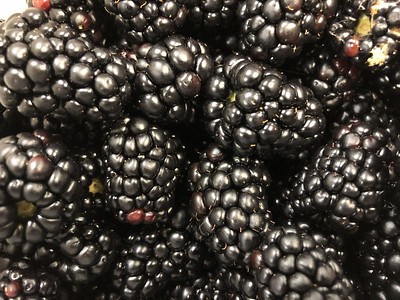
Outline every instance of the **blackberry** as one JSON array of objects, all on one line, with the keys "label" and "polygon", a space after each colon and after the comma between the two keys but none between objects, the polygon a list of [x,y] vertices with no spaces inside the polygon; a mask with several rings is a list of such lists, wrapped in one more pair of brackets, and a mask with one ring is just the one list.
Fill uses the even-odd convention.
[{"label": "blackberry", "polygon": [[319,228],[312,223],[305,219],[285,219],[280,222],[280,225],[284,227],[296,227],[303,232],[307,233],[310,236],[323,248],[329,258],[336,260],[343,267],[347,259],[346,244],[346,240],[341,235]]},{"label": "blackberry", "polygon": [[376,72],[371,72],[365,77],[369,78],[368,83],[370,86],[374,88],[377,93],[384,98],[388,98],[393,99],[393,108],[398,108],[398,98],[400,95],[400,58],[396,56],[391,63],[386,65]]},{"label": "blackberry", "polygon": [[4,241],[13,246],[23,246],[27,244],[35,245],[46,239],[54,238],[59,232],[69,218],[79,211],[79,201],[83,188],[80,182],[80,171],[79,167],[68,153],[64,145],[54,137],[43,131],[38,130],[31,133],[26,132],[0,139],[0,172],[1,176],[0,191],[0,209],[2,218],[0,229],[0,241]]},{"label": "blackberry", "polygon": [[186,22],[187,10],[182,4],[177,1],[172,0],[160,1],[151,0],[147,1],[141,0],[121,0],[117,1],[111,0],[101,0],[100,2],[111,16],[112,21],[115,25],[116,34],[125,38],[131,43],[136,44],[141,44],[146,42],[155,43],[174,33]]},{"label": "blackberry", "polygon": [[247,261],[252,250],[257,247],[260,241],[260,234],[268,229],[270,218],[267,200],[267,189],[270,183],[270,175],[264,164],[258,160],[253,160],[230,156],[215,144],[211,144],[200,156],[200,160],[190,167],[188,178],[192,194],[189,209],[192,217],[196,219],[196,234],[207,242],[211,252],[215,253],[218,260],[226,265],[241,265]]},{"label": "blackberry", "polygon": [[239,1],[235,0],[208,0],[204,1],[196,0],[184,0],[178,2],[183,2],[188,11],[186,26],[190,28],[190,33],[194,29],[194,34],[198,34],[199,32],[204,31],[209,33],[220,32],[221,30],[225,33],[230,30],[235,23],[236,19],[236,11]]},{"label": "blackberry", "polygon": [[184,207],[180,207],[175,211],[168,223],[157,226],[147,226],[141,227],[138,231],[127,234],[122,241],[121,252],[114,267],[111,274],[113,286],[124,299],[145,299],[154,295],[163,288],[172,280],[183,281],[198,275],[202,268],[204,260],[207,254],[205,246],[201,243],[195,241],[190,233],[190,224],[189,216]]},{"label": "blackberry", "polygon": [[304,45],[310,43],[316,43],[319,38],[323,35],[329,19],[335,15],[338,4],[338,0],[328,1],[324,0],[314,1],[288,0],[283,1],[273,0],[245,0],[240,3],[237,12],[237,16],[240,23],[240,50],[244,53],[251,55],[255,59],[265,61],[277,65],[281,64],[288,58],[297,56],[301,52]]},{"label": "blackberry", "polygon": [[98,122],[104,119],[115,119],[121,116],[123,108],[131,94],[131,86],[129,81],[134,79],[134,68],[133,64],[110,50],[100,47],[94,47],[88,40],[78,36],[76,31],[65,24],[61,25],[49,20],[44,12],[36,8],[28,8],[18,16],[9,18],[5,25],[5,33],[0,36],[0,60],[4,61],[6,66],[0,73],[0,102],[5,108],[16,109],[23,115],[27,117],[42,117],[56,110],[60,113],[77,120],[86,120],[90,122]]},{"label": "blackberry", "polygon": [[226,285],[217,270],[214,272],[210,272],[197,278],[193,280],[182,283],[178,283],[172,290],[171,295],[169,299],[179,300],[204,299],[214,299],[225,300],[232,299],[232,296]]},{"label": "blackberry", "polygon": [[382,212],[382,220],[378,225],[368,228],[361,236],[356,247],[356,260],[357,270],[361,275],[363,287],[367,295],[364,299],[396,299],[400,297],[400,285],[399,268],[400,250],[399,245],[400,233],[399,212],[397,207],[387,204]]},{"label": "blackberry", "polygon": [[296,66],[296,76],[300,76],[305,85],[313,91],[314,95],[322,104],[324,111],[336,111],[341,104],[351,100],[362,81],[359,68],[346,58],[340,57],[327,45],[325,44],[319,47],[314,47],[302,55],[295,61],[289,61],[287,67],[290,68],[294,62]]},{"label": "blackberry", "polygon": [[26,0],[28,7],[35,7],[46,12],[50,20],[60,23],[66,23],[79,32],[81,36],[88,38],[96,44],[101,44],[104,39],[104,25],[107,21],[107,14],[100,5],[97,0]]},{"label": "blackberry", "polygon": [[256,155],[261,158],[270,158],[276,155],[287,158],[296,158],[305,150],[313,147],[322,137],[325,127],[325,118],[322,111],[321,103],[315,98],[310,90],[296,81],[288,81],[285,75],[278,71],[267,66],[252,61],[242,56],[232,56],[228,57],[222,66],[216,67],[216,74],[210,78],[205,88],[206,100],[203,107],[207,128],[212,137],[221,147],[232,148],[235,154],[243,156]]},{"label": "blackberry", "polygon": [[80,180],[84,188],[84,191],[81,203],[82,205],[82,210],[89,214],[93,214],[100,215],[104,213],[105,207],[104,177],[104,166],[103,161],[94,150],[83,149],[74,154],[74,158],[81,168],[82,172]]},{"label": "blackberry", "polygon": [[398,123],[393,117],[389,108],[378,94],[369,90],[359,89],[351,101],[344,102],[338,110],[332,115],[331,119],[335,126],[352,122],[365,122],[386,129],[392,137],[396,134]]},{"label": "blackberry", "polygon": [[51,299],[55,300],[64,297],[68,297],[67,291],[63,287],[60,281],[60,279],[49,270],[45,268],[38,266],[33,262],[25,259],[20,259],[15,261],[0,273],[0,299]]},{"label": "blackberry", "polygon": [[389,166],[395,158],[391,148],[392,142],[385,130],[373,124],[356,122],[338,127],[331,140],[317,152],[311,163],[303,168],[291,181],[290,188],[284,189],[281,200],[285,207],[285,214],[292,216],[305,216],[313,222],[317,222],[335,232],[346,234],[355,233],[364,223],[376,223],[379,219],[379,212],[382,207],[385,196],[385,191],[390,185]]},{"label": "blackberry", "polygon": [[60,278],[66,282],[78,285],[86,284],[93,281],[106,273],[113,263],[118,252],[119,240],[116,231],[107,223],[102,220],[92,212],[85,212],[63,227],[56,237],[51,241],[39,245],[33,256],[41,265],[45,265],[57,272]]},{"label": "blackberry", "polygon": [[199,94],[207,79],[212,75],[213,69],[213,61],[210,55],[207,45],[197,40],[183,36],[173,35],[154,45],[144,44],[138,50],[137,54],[138,60],[136,64],[136,68],[137,74],[134,87],[137,107],[143,114],[155,121],[167,123],[178,123],[186,121],[191,121],[195,118],[196,104],[199,100]]},{"label": "blackberry", "polygon": [[42,117],[32,118],[23,118],[24,123],[28,122],[30,123],[24,127],[35,129],[42,129],[42,128],[51,133],[59,135],[62,141],[72,150],[81,147],[81,145],[91,148],[99,149],[103,143],[104,135],[109,129],[113,122],[113,120],[103,120],[99,119],[98,121],[92,122],[88,120],[78,120],[69,116],[64,109],[56,109],[55,111]]},{"label": "blackberry", "polygon": [[258,297],[262,299],[355,299],[351,281],[344,275],[344,271],[336,261],[328,256],[320,245],[311,236],[295,227],[275,227],[266,233],[264,242],[258,250],[253,251],[252,260],[252,273],[255,279],[258,289]]},{"label": "blackberry", "polygon": [[132,224],[153,223],[167,218],[173,206],[175,191],[181,174],[184,161],[184,148],[177,136],[152,124],[143,117],[126,117],[115,122],[111,130],[107,135],[103,148],[106,180],[105,187],[107,205],[119,221]]},{"label": "blackberry", "polygon": [[398,48],[398,43],[399,39],[398,28],[400,20],[400,8],[397,2],[393,0],[354,0],[352,1],[346,1],[342,6],[328,28],[329,35],[336,52],[343,56],[350,58],[361,67],[373,70],[378,69],[388,64],[396,55]]}]

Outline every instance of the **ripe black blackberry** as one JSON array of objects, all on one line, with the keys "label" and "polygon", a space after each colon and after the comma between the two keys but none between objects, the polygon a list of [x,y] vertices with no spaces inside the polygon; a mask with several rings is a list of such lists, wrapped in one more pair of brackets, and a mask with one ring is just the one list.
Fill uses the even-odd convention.
[{"label": "ripe black blackberry", "polygon": [[210,144],[206,150],[200,155],[200,160],[190,167],[188,178],[192,194],[189,208],[191,216],[196,219],[196,226],[195,230],[200,239],[205,240],[209,247],[211,252],[215,253],[218,260],[226,265],[241,265],[247,262],[251,252],[260,242],[260,234],[268,229],[270,218],[268,207],[266,191],[270,183],[270,175],[264,164],[258,160],[253,160],[236,157],[229,157],[228,153],[214,144]]},{"label": "ripe black blackberry", "polygon": [[129,82],[133,80],[135,74],[133,64],[112,51],[101,47],[94,47],[90,41],[82,37],[78,37],[77,32],[67,25],[48,20],[47,16],[42,10],[35,8],[28,8],[19,15],[10,18],[6,21],[4,34],[0,35],[0,60],[4,61],[6,67],[0,70],[0,102],[5,108],[16,109],[23,115],[27,117],[42,117],[57,110],[58,113],[79,121],[98,122],[104,119],[115,119],[121,116],[124,106],[131,95],[131,86]]},{"label": "ripe black blackberry", "polygon": [[101,0],[100,2],[111,16],[111,22],[114,26],[118,36],[126,38],[130,43],[137,44],[141,44],[146,42],[155,43],[170,35],[175,33],[186,21],[187,11],[183,4],[173,0],[159,1],[152,0],[148,1],[140,0],[121,0],[117,1],[111,0]]},{"label": "ripe black blackberry", "polygon": [[235,23],[236,19],[236,11],[238,4],[238,0],[207,0],[203,1],[197,0],[177,0],[184,4],[188,11],[186,26],[190,33],[197,35],[205,31],[214,35],[213,33],[222,31],[225,33],[230,30]]},{"label": "ripe black blackberry", "polygon": [[43,131],[37,130],[32,133],[21,133],[15,136],[9,136],[0,140],[0,172],[1,176],[0,191],[0,209],[2,217],[0,229],[0,240],[12,246],[26,246],[26,244],[36,245],[46,239],[55,237],[68,220],[79,210],[79,200],[83,190],[82,185],[79,180],[81,173],[79,167],[68,153],[67,148],[54,137]]},{"label": "ripe black blackberry", "polygon": [[94,211],[87,211],[80,215],[64,226],[55,238],[40,245],[32,257],[42,265],[45,265],[54,270],[63,281],[70,283],[76,286],[85,285],[97,279],[106,273],[114,262],[119,249],[119,238],[115,230],[112,225],[106,222]]},{"label": "ripe black blackberry", "polygon": [[136,68],[137,74],[134,87],[136,105],[139,110],[148,117],[157,122],[172,123],[180,123],[186,121],[193,121],[198,104],[200,92],[205,83],[212,74],[213,70],[213,61],[210,55],[207,45],[195,39],[177,35],[173,35],[154,45],[145,44],[140,47],[137,52],[137,59]]},{"label": "ripe black blackberry", "polygon": [[303,216],[309,218],[312,222],[336,232],[346,234],[357,232],[360,226],[370,223],[376,223],[379,219],[379,212],[382,207],[385,196],[385,192],[389,186],[391,178],[389,172],[389,167],[394,159],[394,153],[392,147],[392,140],[382,127],[378,127],[372,123],[355,122],[347,125],[339,126],[330,141],[319,150],[309,165],[305,166],[291,181],[290,188],[284,189],[282,193],[281,203],[285,205],[285,214],[291,216]]},{"label": "ripe black blackberry", "polygon": [[336,16],[328,26],[328,30],[330,38],[336,52],[351,59],[364,69],[368,68],[372,70],[378,69],[388,64],[397,55],[399,36],[398,32],[400,8],[396,0],[354,0],[343,3]]},{"label": "ripe black blackberry", "polygon": [[[381,97],[393,99],[393,103],[392,107],[398,109],[398,98],[400,95],[400,57],[396,56],[391,63],[386,65],[376,72],[370,73],[366,76],[368,79],[368,84],[375,89],[375,90]],[[397,114],[399,111],[397,109]]]},{"label": "ripe black blackberry", "polygon": [[351,101],[344,102],[338,110],[332,114],[331,119],[332,123],[336,126],[350,123],[351,122],[363,122],[383,128],[387,130],[391,137],[395,136],[397,132],[396,126],[398,126],[396,121],[393,117],[390,109],[380,96],[376,93],[370,90],[363,89],[359,89]]},{"label": "ripe black blackberry", "polygon": [[[353,288],[351,281],[344,275],[344,271],[336,261],[328,256],[323,248],[311,236],[295,227],[275,227],[266,233],[264,241],[259,250],[253,251],[252,260],[252,274],[254,277],[258,291],[255,295],[248,295],[250,297],[265,299],[355,299]],[[246,289],[252,291],[257,289]],[[243,288],[244,293],[247,290]]]},{"label": "ripe black blackberry", "polygon": [[19,259],[14,261],[1,272],[0,277],[0,299],[45,299],[54,300],[61,299],[65,297],[68,298],[68,293],[61,283],[59,278],[49,270],[37,265],[33,262],[25,259]]},{"label": "ripe black blackberry", "polygon": [[144,226],[136,231],[126,234],[122,242],[120,254],[115,265],[111,271],[112,289],[116,289],[123,299],[145,299],[154,295],[163,288],[172,280],[182,281],[197,276],[201,272],[204,265],[204,260],[208,254],[205,245],[194,240],[190,232],[190,219],[185,207],[181,206],[175,210],[168,223],[157,226]]},{"label": "ripe black blackberry", "polygon": [[324,111],[337,110],[342,103],[349,101],[353,98],[356,90],[361,84],[362,80],[360,72],[357,66],[351,63],[349,59],[338,56],[329,46],[324,44],[318,47],[309,48],[295,61],[290,60],[284,69],[291,70],[294,62],[297,71],[295,75],[300,77],[305,85],[313,91],[314,95],[322,104]]},{"label": "ripe black blackberry", "polygon": [[86,150],[82,150],[75,154],[74,158],[80,166],[82,170],[82,175],[80,180],[84,188],[83,196],[81,198],[82,210],[88,214],[94,214],[103,218],[105,218],[106,206],[104,184],[104,166],[103,161],[100,157],[100,155],[93,150],[88,151]]},{"label": "ripe black blackberry", "polygon": [[35,7],[46,12],[50,20],[52,20],[58,23],[66,23],[79,32],[81,36],[88,38],[96,44],[102,44],[104,41],[104,25],[106,24],[108,15],[106,13],[100,5],[97,0],[93,1],[94,0],[26,0],[28,7]]},{"label": "ripe black blackberry", "polygon": [[240,2],[237,13],[241,28],[240,33],[240,50],[258,60],[262,60],[277,65],[281,64],[288,58],[297,56],[302,51],[303,45],[310,43],[314,43],[323,35],[329,19],[335,15],[338,4],[338,0],[328,1],[324,0],[314,1],[289,0],[285,1],[268,0],[247,0]]},{"label": "ripe black blackberry", "polygon": [[171,290],[171,294],[168,299],[174,300],[209,299],[214,299],[225,300],[232,299],[232,295],[228,289],[217,269],[213,271],[192,280],[181,283],[176,284]]},{"label": "ripe black blackberry", "polygon": [[105,186],[107,206],[119,221],[132,224],[153,223],[165,219],[172,210],[177,183],[182,173],[182,167],[185,160],[184,155],[184,148],[177,136],[152,124],[143,117],[126,117],[116,121],[107,135],[103,150],[106,180]]},{"label": "ripe black blackberry", "polygon": [[400,230],[399,209],[391,204],[387,204],[383,210],[381,223],[369,228],[363,232],[357,243],[355,251],[356,254],[354,263],[356,269],[361,276],[362,285],[366,295],[365,299],[398,299],[400,296],[400,278],[399,273],[400,251]]},{"label": "ripe black blackberry", "polygon": [[312,237],[324,250],[326,254],[329,258],[333,259],[342,266],[346,263],[347,256],[346,240],[340,235],[330,231],[319,227],[318,225],[316,226],[311,222],[307,219],[281,219],[279,225],[285,227],[295,227]]},{"label": "ripe black blackberry", "polygon": [[320,102],[315,98],[310,90],[296,81],[288,81],[282,73],[265,65],[251,61],[245,57],[233,55],[228,57],[222,66],[217,66],[215,75],[211,77],[205,88],[206,101],[203,107],[207,128],[212,137],[221,147],[233,149],[234,153],[241,156],[257,155],[264,159],[276,156],[296,158],[304,151],[316,146],[323,134],[325,127],[325,119]]}]

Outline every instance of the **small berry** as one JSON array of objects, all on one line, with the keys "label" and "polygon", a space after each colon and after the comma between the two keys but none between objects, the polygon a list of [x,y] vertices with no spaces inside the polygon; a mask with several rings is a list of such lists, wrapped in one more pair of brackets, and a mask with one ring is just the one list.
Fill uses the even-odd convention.
[{"label": "small berry", "polygon": [[21,284],[16,281],[11,281],[5,288],[5,295],[10,298],[14,298],[18,296],[20,294],[21,290]]},{"label": "small berry", "polygon": [[51,5],[50,0],[33,0],[32,3],[33,6],[40,9],[44,11],[49,11],[51,9]]}]

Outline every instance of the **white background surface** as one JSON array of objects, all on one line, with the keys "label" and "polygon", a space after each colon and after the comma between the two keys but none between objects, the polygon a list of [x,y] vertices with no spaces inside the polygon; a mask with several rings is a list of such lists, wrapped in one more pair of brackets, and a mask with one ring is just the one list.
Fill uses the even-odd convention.
[{"label": "white background surface", "polygon": [[0,0],[0,19],[7,19],[11,14],[23,11],[27,7],[26,2],[25,0]]}]

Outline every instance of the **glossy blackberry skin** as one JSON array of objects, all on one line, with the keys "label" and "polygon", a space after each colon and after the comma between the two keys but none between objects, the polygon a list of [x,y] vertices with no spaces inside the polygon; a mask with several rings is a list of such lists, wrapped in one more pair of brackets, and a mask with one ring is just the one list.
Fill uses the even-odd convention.
[{"label": "glossy blackberry skin", "polygon": [[194,29],[197,34],[202,31],[213,32],[211,33],[230,30],[236,21],[236,11],[239,1],[235,0],[207,0],[203,1],[197,0],[182,0],[181,2],[184,4],[188,11],[186,28],[190,28],[190,33]]},{"label": "glossy blackberry skin", "polygon": [[154,125],[143,117],[126,117],[116,121],[108,134],[103,147],[104,164],[106,169],[105,176],[106,176],[105,187],[107,206],[119,221],[129,223],[134,225],[144,223],[148,224],[164,220],[172,210],[177,184],[183,172],[182,168],[185,161],[185,150],[178,137],[166,130]]},{"label": "glossy blackberry skin", "polygon": [[115,261],[119,245],[119,238],[114,228],[102,220],[101,217],[93,212],[86,212],[77,217],[70,223],[63,227],[57,236],[51,241],[41,244],[36,251],[34,255],[34,259],[54,270],[63,281],[69,283],[76,285],[85,285],[95,280],[106,273]]},{"label": "glossy blackberry skin", "polygon": [[100,5],[97,0],[48,0],[49,5],[44,9],[38,5],[41,1],[26,0],[28,7],[36,7],[45,11],[50,19],[51,20],[61,24],[66,23],[79,32],[80,35],[89,39],[94,43],[99,45],[104,42],[104,24],[106,24],[108,15]]},{"label": "glossy blackberry skin", "polygon": [[205,241],[218,260],[225,265],[242,265],[246,263],[252,250],[257,247],[260,241],[260,234],[268,229],[270,218],[270,212],[268,208],[267,189],[270,183],[270,175],[265,165],[261,161],[228,156],[230,155],[215,144],[210,144],[206,150],[201,153],[199,160],[191,166],[188,175],[188,180],[192,194],[189,207],[190,214],[196,221],[195,231],[201,240]]},{"label": "glossy blackberry skin", "polygon": [[5,62],[0,74],[0,88],[1,104],[8,109],[17,108],[20,113],[27,117],[42,117],[57,110],[62,114],[77,120],[85,120],[96,123],[104,119],[115,119],[121,116],[124,106],[131,94],[131,85],[128,81],[134,78],[134,65],[108,49],[100,47],[94,47],[90,41],[82,37],[78,37],[77,32],[67,25],[49,21],[46,14],[41,10],[34,8],[28,8],[18,16],[9,18],[5,25],[5,33],[0,36],[0,58]]},{"label": "glossy blackberry skin", "polygon": [[397,32],[400,18],[400,9],[396,1],[390,0],[385,1],[367,0],[355,0],[345,2],[338,11],[336,16],[328,26],[329,37],[333,46],[335,51],[341,55],[349,58],[360,66],[360,68],[374,70],[380,69],[389,63],[397,54],[399,37]]},{"label": "glossy blackberry skin", "polygon": [[298,59],[288,62],[287,67],[290,71],[293,62],[296,66],[296,76],[300,76],[304,84],[312,90],[315,96],[322,104],[324,111],[338,110],[341,104],[351,100],[361,84],[362,80],[359,68],[355,65],[351,63],[349,59],[341,57],[334,53],[329,45],[324,45],[318,47],[308,48]]},{"label": "glossy blackberry skin", "polygon": [[63,297],[69,297],[59,278],[48,269],[37,265],[32,261],[24,259],[20,259],[13,262],[3,270],[0,276],[0,299],[50,299],[55,300],[60,299]]},{"label": "glossy blackberry skin", "polygon": [[146,44],[142,45],[138,50],[136,68],[137,74],[134,85],[135,99],[135,105],[142,113],[154,121],[173,124],[194,121],[198,104],[195,103],[200,101],[199,95],[206,82],[213,72],[213,61],[209,51],[207,45],[195,39],[177,35],[173,35],[154,45]]},{"label": "glossy blackberry skin", "polygon": [[400,237],[400,233],[399,212],[397,207],[387,204],[382,212],[382,220],[376,226],[368,228],[361,236],[356,247],[356,263],[361,276],[364,290],[367,294],[366,299],[397,299],[400,295],[400,279],[398,271],[399,267],[400,251],[399,245]]},{"label": "glossy blackberry skin", "polygon": [[207,299],[224,300],[232,299],[232,295],[216,269],[215,272],[211,272],[187,282],[178,284],[172,289],[171,296],[166,299],[183,300],[199,299],[203,300]]},{"label": "glossy blackberry skin", "polygon": [[398,105],[398,100],[397,100],[400,95],[400,58],[396,57],[390,64],[385,65],[382,69],[378,71],[368,75],[369,80],[368,81],[370,85],[374,87],[376,92],[380,95],[389,98],[393,99],[393,103],[392,107],[396,108]]},{"label": "glossy blackberry skin", "polygon": [[252,257],[252,272],[258,287],[258,297],[261,299],[355,299],[352,285],[350,280],[344,275],[344,271],[336,261],[328,256],[325,251],[311,236],[295,227],[276,227],[267,232],[263,243],[258,250],[254,251]]},{"label": "glossy blackberry skin", "polygon": [[168,223],[157,226],[142,226],[139,230],[125,235],[122,242],[120,255],[111,271],[111,278],[114,290],[117,290],[123,299],[146,299],[156,295],[156,293],[161,291],[172,280],[182,281],[198,276],[202,270],[207,253],[205,245],[196,241],[190,233],[190,217],[183,206],[175,210]]},{"label": "glossy blackberry skin", "polygon": [[187,10],[182,4],[177,1],[170,0],[164,1],[122,0],[118,1],[110,0],[101,0],[100,2],[111,16],[112,22],[118,35],[124,37],[132,43],[139,44],[148,42],[153,43],[159,42],[164,38],[175,33],[182,27],[186,20],[187,14]]},{"label": "glossy blackberry skin", "polygon": [[311,91],[297,81],[287,81],[286,76],[277,70],[262,64],[254,62],[243,56],[232,55],[228,57],[221,66],[216,67],[215,75],[210,78],[205,88],[206,101],[203,106],[207,129],[213,139],[223,148],[231,148],[236,155],[245,156],[253,155],[260,158],[265,159],[277,156],[288,158],[297,158],[302,151],[316,146],[324,133],[325,121],[321,104],[313,95]]},{"label": "glossy blackberry skin", "polygon": [[329,258],[333,259],[339,263],[342,267],[346,263],[347,255],[346,241],[344,237],[339,234],[326,230],[322,229],[311,222],[307,219],[283,219],[285,220],[280,220],[279,225],[285,227],[295,227],[311,236],[324,250]]},{"label": "glossy blackberry skin", "polygon": [[332,1],[311,1],[291,0],[284,1],[270,0],[246,0],[239,3],[237,11],[237,17],[240,23],[240,50],[244,53],[249,55],[255,59],[265,61],[274,65],[280,65],[288,58],[295,57],[301,52],[304,45],[310,43],[316,43],[321,36],[323,36],[328,20],[335,15],[338,4],[336,0]]},{"label": "glossy blackberry skin", "polygon": [[310,163],[291,179],[290,187],[283,190],[281,200],[285,207],[285,214],[291,216],[300,216],[307,217],[320,227],[327,228],[331,231],[342,234],[354,234],[367,223],[376,223],[379,219],[379,213],[383,205],[386,191],[390,184],[389,167],[394,159],[394,153],[392,147],[392,142],[385,130],[373,124],[358,122],[338,127],[331,140],[318,151]]},{"label": "glossy blackberry skin", "polygon": [[0,140],[0,161],[1,187],[0,191],[2,219],[0,230],[0,240],[12,246],[22,246],[26,244],[36,245],[46,239],[55,237],[68,220],[80,209],[79,200],[84,188],[79,180],[81,172],[78,166],[69,154],[65,146],[47,132],[38,130],[32,133],[27,132],[12,136],[6,137]]}]

